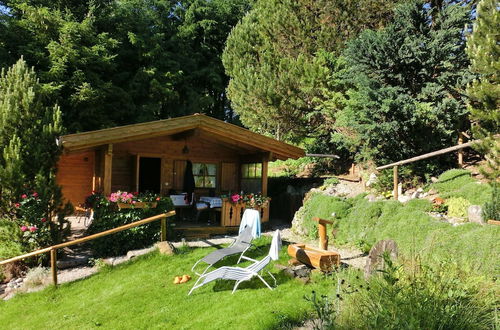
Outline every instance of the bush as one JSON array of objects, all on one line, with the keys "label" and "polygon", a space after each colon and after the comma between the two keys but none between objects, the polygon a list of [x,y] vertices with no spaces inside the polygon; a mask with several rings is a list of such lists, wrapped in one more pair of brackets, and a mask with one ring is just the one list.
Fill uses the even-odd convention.
[{"label": "bush", "polygon": [[[494,314],[496,301],[493,292],[486,293],[476,279],[471,280],[457,265],[448,262],[433,266],[403,267],[393,264],[389,259],[388,266],[382,276],[372,276],[367,283],[356,286],[354,294],[346,296],[344,321],[346,328],[359,329],[490,329],[494,326],[495,318]],[[412,264],[418,264],[418,260],[414,260]]]},{"label": "bush", "polygon": [[[141,195],[130,197],[129,193],[124,192],[127,201],[157,202],[157,208],[131,208],[119,210],[115,202],[99,194],[94,194],[87,200],[93,200],[94,219],[88,230],[89,234],[97,233],[146,218],[173,210],[173,205],[169,197],[159,197],[149,194]],[[130,250],[142,248],[149,246],[159,240],[160,230],[160,223],[158,221],[132,228],[115,234],[111,237],[106,237],[90,241],[91,247],[97,257],[115,256],[124,254]]]},{"label": "bush", "polygon": [[493,189],[492,190],[492,196],[490,201],[486,202],[483,206],[482,211],[482,215],[484,220],[500,220],[500,189],[498,185],[494,185]]},{"label": "bush", "polygon": [[469,171],[460,169],[453,169],[443,173],[439,178],[437,182],[430,185],[430,188],[436,189],[442,198],[460,197],[467,200],[474,205],[481,205],[490,200],[491,200],[492,189],[489,185],[483,184],[473,179]]},{"label": "bush", "polygon": [[30,269],[26,275],[26,276],[23,283],[27,288],[31,288],[47,284],[51,281],[50,276],[50,272],[48,268],[42,267],[36,267],[31,269]]},{"label": "bush", "polygon": [[470,205],[471,205],[469,201],[461,197],[452,197],[446,201],[446,204],[448,208],[448,216],[453,217],[466,218],[468,213],[468,209]]},{"label": "bush", "polygon": [[347,215],[351,205],[346,199],[329,196],[319,193],[313,193],[306,198],[302,207],[297,212],[295,217],[300,220],[300,225],[305,231],[308,236],[313,239],[318,238],[317,222],[313,221],[313,217],[317,217],[329,220],[334,219],[332,215],[335,212],[335,219],[341,219]]},{"label": "bush", "polygon": [[0,260],[10,258],[19,255],[23,254],[25,251],[21,242],[21,232],[18,226],[15,222],[5,219],[0,219]]}]

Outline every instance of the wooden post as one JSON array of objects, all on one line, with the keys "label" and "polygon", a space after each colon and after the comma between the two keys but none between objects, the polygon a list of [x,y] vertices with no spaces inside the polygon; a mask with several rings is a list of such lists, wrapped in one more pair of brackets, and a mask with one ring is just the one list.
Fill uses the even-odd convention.
[{"label": "wooden post", "polygon": [[54,286],[58,287],[56,286],[58,285],[57,274],[57,249],[51,249],[50,252],[50,259],[51,267],[52,279]]},{"label": "wooden post", "polygon": [[398,166],[394,166],[393,169],[393,191],[394,199],[397,200],[398,200]]},{"label": "wooden post", "polygon": [[267,196],[268,188],[268,163],[271,155],[267,154],[263,157],[262,164],[262,172],[261,177],[262,175],[261,181],[262,179],[261,188],[261,192],[263,196]]},{"label": "wooden post", "polygon": [[[459,149],[458,152],[458,164],[461,169],[463,166],[463,149]],[[463,143],[463,136],[462,132],[459,132],[458,145],[462,145]]]},{"label": "wooden post", "polygon": [[104,177],[103,192],[106,196],[111,194],[112,176],[112,162],[113,150],[113,146],[112,144],[108,144],[107,149],[104,153],[104,174],[103,172]]},{"label": "wooden post", "polygon": [[326,220],[322,219],[315,217],[317,218],[313,218],[314,221],[318,222],[319,245],[320,250],[321,249],[326,250],[328,249],[328,242],[327,229],[326,225],[329,224],[333,224],[333,222],[331,221]]},{"label": "wooden post", "polygon": [[167,221],[166,217],[161,219],[161,235],[160,240],[162,241],[166,241],[167,239]]}]

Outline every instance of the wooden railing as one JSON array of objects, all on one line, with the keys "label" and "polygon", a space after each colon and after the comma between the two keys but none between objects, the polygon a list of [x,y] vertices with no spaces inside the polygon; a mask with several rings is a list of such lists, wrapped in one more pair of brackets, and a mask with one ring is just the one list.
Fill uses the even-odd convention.
[{"label": "wooden railing", "polygon": [[[393,191],[394,199],[398,200],[398,166],[410,163],[440,155],[459,150],[458,162],[461,167],[463,164],[463,156],[460,151],[465,148],[474,146],[473,145],[481,142],[481,140],[474,140],[463,144],[463,136],[468,136],[462,132],[459,137],[459,141],[457,145],[425,154],[408,159],[389,164],[382,166],[377,167],[376,170],[381,170],[393,167]],[[499,138],[500,135],[495,135],[494,138]]]},{"label": "wooden railing", "polygon": [[105,231],[70,241],[55,245],[42,249],[37,250],[23,255],[0,261],[0,266],[34,256],[49,252],[50,254],[50,260],[52,279],[55,286],[57,286],[57,250],[63,248],[82,243],[99,238],[122,231],[158,220],[161,220],[161,230],[160,241],[165,241],[167,237],[167,218],[175,215],[175,211],[171,211],[166,213],[161,214],[141,220]]}]

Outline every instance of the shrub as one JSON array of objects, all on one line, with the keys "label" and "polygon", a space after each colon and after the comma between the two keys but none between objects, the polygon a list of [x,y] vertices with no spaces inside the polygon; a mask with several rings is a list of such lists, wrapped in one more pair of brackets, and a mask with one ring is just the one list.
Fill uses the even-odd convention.
[{"label": "shrub", "polygon": [[461,197],[452,197],[446,201],[446,205],[448,206],[448,216],[452,217],[456,217],[463,218],[467,217],[468,209],[470,205],[471,205],[469,201]]},{"label": "shrub", "polygon": [[305,230],[308,236],[313,239],[318,238],[317,223],[311,219],[315,217],[319,217],[324,219],[331,220],[334,218],[331,214],[335,213],[335,219],[341,219],[347,215],[351,205],[346,199],[329,196],[319,193],[313,193],[304,201],[304,205],[297,211],[296,218],[299,218],[301,225]]},{"label": "shrub", "polygon": [[[492,291],[485,293],[481,285],[476,280],[472,280],[454,263],[444,262],[434,266],[401,267],[388,261],[388,266],[381,276],[372,276],[366,284],[357,286],[354,294],[346,296],[344,321],[346,328],[361,329],[491,329],[494,325],[495,298]],[[414,260],[411,264],[418,264],[418,260]]]},{"label": "shrub", "polygon": [[492,196],[490,201],[486,202],[483,206],[482,211],[482,215],[484,220],[500,220],[500,189],[498,184],[495,184],[492,190]]},{"label": "shrub", "polygon": [[[89,234],[97,233],[146,218],[173,210],[173,205],[169,197],[159,197],[151,194],[137,195],[129,198],[129,194],[125,192],[119,192],[125,194],[130,202],[136,201],[147,202],[157,201],[157,208],[131,208],[119,210],[116,203],[105,197],[99,194],[95,193],[88,200],[93,199],[94,219],[88,230]],[[153,222],[148,224],[136,227],[114,234],[112,238],[106,237],[91,241],[90,245],[97,257],[114,256],[123,254],[130,250],[141,248],[152,245],[154,242],[159,240],[160,230],[159,222]]]},{"label": "shrub", "polygon": [[0,219],[0,260],[10,258],[21,254],[25,252],[25,251],[21,242],[21,232],[17,224],[12,221],[5,219]]},{"label": "shrub", "polygon": [[336,177],[332,177],[325,179],[323,183],[323,185],[336,185],[340,183],[340,180]]}]

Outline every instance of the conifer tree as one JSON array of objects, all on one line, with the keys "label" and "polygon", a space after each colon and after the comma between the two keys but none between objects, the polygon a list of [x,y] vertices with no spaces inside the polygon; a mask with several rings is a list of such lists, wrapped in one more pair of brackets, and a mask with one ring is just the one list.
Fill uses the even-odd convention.
[{"label": "conifer tree", "polygon": [[500,138],[494,136],[500,134],[500,33],[500,14],[497,0],[481,0],[477,7],[477,18],[473,27],[473,33],[467,38],[467,53],[471,61],[470,70],[479,76],[468,86],[467,93],[469,97],[469,107],[471,118],[474,123],[473,129],[475,137],[484,139],[484,142],[477,148],[486,155],[488,163],[484,173],[491,181],[500,181]]},{"label": "conifer tree", "polygon": [[37,190],[45,194],[39,198],[44,198],[47,202],[47,217],[60,203],[60,191],[55,182],[55,165],[58,159],[60,150],[56,143],[56,138],[62,133],[61,118],[61,113],[57,105],[52,106],[45,104],[43,88],[37,79],[34,70],[29,68],[22,58],[8,70],[2,70],[0,77],[0,172],[1,190],[0,215],[8,215],[12,204],[19,199],[22,193],[31,190]]}]

